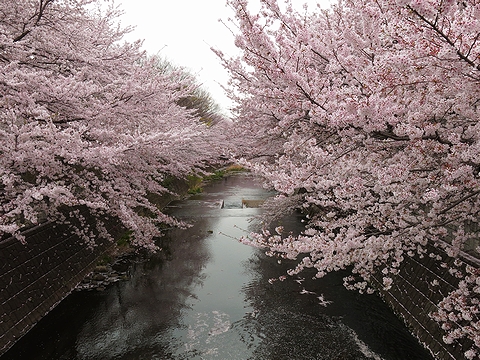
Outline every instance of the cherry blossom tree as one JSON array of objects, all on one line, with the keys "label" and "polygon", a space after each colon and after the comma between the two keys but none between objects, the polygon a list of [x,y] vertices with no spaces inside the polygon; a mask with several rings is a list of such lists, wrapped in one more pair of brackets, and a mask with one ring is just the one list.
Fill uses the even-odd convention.
[{"label": "cherry blossom tree", "polygon": [[110,237],[103,221],[108,217],[118,218],[124,227],[132,231],[135,245],[155,249],[153,239],[159,232],[159,223],[178,224],[175,220],[163,214],[152,199],[153,195],[170,191],[163,186],[166,176],[181,178],[191,173],[200,172],[215,161],[219,154],[216,129],[205,125],[194,112],[179,105],[181,99],[189,96],[198,89],[198,84],[182,70],[164,66],[164,62],[141,51],[141,42],[129,43],[123,41],[123,36],[131,29],[119,27],[117,19],[121,13],[117,7],[92,0],[23,0],[3,2],[0,12],[0,235],[12,234],[20,238],[19,232],[23,227],[38,224],[41,220],[66,221],[72,216],[83,218],[80,209],[87,209],[95,224],[91,227],[86,220],[79,231],[87,244],[93,244],[95,236]]},{"label": "cherry blossom tree", "polygon": [[[289,273],[296,274],[306,268],[316,268],[318,278],[333,270],[350,269],[353,275],[345,279],[345,286],[370,292],[369,279],[381,268],[385,289],[392,285],[391,274],[396,274],[405,256],[425,256],[427,243],[442,247],[453,257],[467,250],[478,257],[478,218],[480,207],[480,2],[476,0],[457,1],[445,0],[350,0],[340,1],[328,10],[295,12],[289,0],[283,8],[274,0],[263,0],[259,13],[250,13],[247,0],[230,0],[229,4],[236,12],[236,44],[243,55],[230,59],[216,51],[231,74],[230,96],[239,104],[235,110],[237,129],[249,141],[242,147],[238,145],[236,156],[245,164],[263,176],[279,193],[267,214],[284,214],[286,210],[302,209],[308,216],[306,230],[299,236],[284,234],[281,228],[252,235],[242,241],[267,249],[270,254],[292,259],[300,258],[298,266]],[[458,291],[472,303],[466,316],[468,325],[458,325],[457,334],[448,339],[469,338],[474,345],[465,355],[475,359],[480,351],[478,272],[472,271]]]}]

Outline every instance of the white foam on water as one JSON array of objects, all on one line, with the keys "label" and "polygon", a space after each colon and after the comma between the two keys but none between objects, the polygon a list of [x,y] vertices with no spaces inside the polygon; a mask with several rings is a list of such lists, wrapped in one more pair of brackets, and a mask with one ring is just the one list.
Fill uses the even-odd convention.
[{"label": "white foam on water", "polygon": [[339,324],[340,326],[344,328],[345,331],[349,333],[359,348],[363,355],[370,359],[379,360],[384,360],[381,356],[377,354],[368,347],[363,341],[359,339],[357,334],[354,330],[343,324]]},{"label": "white foam on water", "polygon": [[202,355],[214,355],[218,354],[218,347],[210,347],[206,345],[214,341],[216,337],[228,331],[231,327],[230,316],[223,312],[214,310],[210,313],[205,312],[203,313],[197,313],[193,324],[189,325],[187,335],[188,341],[184,344],[186,352],[202,349]]}]

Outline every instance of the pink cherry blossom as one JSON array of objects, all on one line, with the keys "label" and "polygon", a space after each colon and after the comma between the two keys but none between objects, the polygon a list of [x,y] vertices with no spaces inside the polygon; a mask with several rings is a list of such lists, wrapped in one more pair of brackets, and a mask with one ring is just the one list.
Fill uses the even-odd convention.
[{"label": "pink cherry blossom", "polygon": [[[72,217],[83,221],[77,230],[87,244],[93,244],[96,236],[109,236],[104,221],[110,217],[119,219],[123,227],[132,231],[135,244],[155,249],[154,239],[160,232],[158,223],[173,225],[180,223],[163,214],[154,202],[155,195],[168,192],[164,185],[169,178],[179,178],[201,171],[218,157],[221,132],[201,122],[194,109],[188,110],[178,104],[197,90],[198,85],[193,77],[180,68],[172,67],[159,58],[147,56],[140,48],[141,42],[127,43],[122,38],[130,29],[117,26],[119,10],[113,5],[100,7],[100,1],[90,0],[57,1],[53,0],[4,1],[0,15],[0,173],[0,235],[17,234],[21,228],[45,221],[67,221]],[[79,209],[87,209],[94,220],[94,225],[79,216]]]},{"label": "pink cherry blossom", "polygon": [[[237,13],[231,30],[237,33],[236,43],[241,52],[240,57],[230,59],[218,53],[231,75],[230,97],[237,102],[234,135],[232,151],[241,162],[265,178],[266,184],[280,192],[275,201],[266,202],[266,222],[273,222],[290,211],[301,210],[306,214],[306,230],[298,236],[287,235],[251,234],[247,242],[266,249],[270,255],[299,259],[298,265],[288,273],[297,274],[305,268],[316,268],[319,277],[340,269],[352,269],[352,277],[345,280],[346,287],[371,292],[368,282],[372,275],[383,268],[384,286],[391,286],[390,274],[396,274],[405,256],[430,256],[425,245],[432,244],[445,249],[450,256],[459,257],[464,250],[478,248],[478,223],[480,204],[480,5],[478,1],[439,1],[344,0],[333,5],[331,9],[312,13],[295,13],[288,0],[284,12],[275,0],[263,1],[259,14],[250,13],[245,0],[227,1]],[[464,308],[446,313],[441,322],[451,317],[462,320],[458,326],[452,326],[445,338],[448,343],[464,337],[474,341],[474,348],[465,355],[474,358],[478,352],[474,329],[478,320],[478,295],[469,281],[461,294],[475,302]],[[465,273],[460,267],[452,270],[462,283]],[[460,295],[454,292],[445,299],[451,298],[460,301]]]}]

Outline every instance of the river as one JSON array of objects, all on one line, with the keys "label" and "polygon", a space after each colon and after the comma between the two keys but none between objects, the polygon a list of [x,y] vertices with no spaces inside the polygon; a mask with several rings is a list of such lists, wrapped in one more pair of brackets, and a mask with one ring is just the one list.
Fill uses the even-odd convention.
[{"label": "river", "polygon": [[[255,178],[245,173],[223,178],[206,186],[203,193],[172,203],[168,210],[172,214],[193,224],[191,228],[168,230],[161,244],[164,251],[131,264],[129,280],[112,284],[104,291],[85,291],[72,293],[43,319],[8,352],[0,360],[158,359],[265,359],[392,360],[433,359],[376,295],[362,295],[342,288],[343,273],[328,274],[324,279],[313,280],[310,274],[269,283],[268,279],[280,277],[293,264],[265,256],[262,251],[240,243],[236,240],[256,225],[252,219],[261,209],[242,206],[242,201],[253,204],[272,195],[261,187]],[[301,227],[300,216],[293,215],[284,221],[287,227]]]}]

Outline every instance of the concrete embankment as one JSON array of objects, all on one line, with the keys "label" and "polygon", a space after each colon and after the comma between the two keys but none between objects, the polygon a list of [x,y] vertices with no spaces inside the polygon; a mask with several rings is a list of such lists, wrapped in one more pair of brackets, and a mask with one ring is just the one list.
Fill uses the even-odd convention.
[{"label": "concrete embankment", "polygon": [[[445,333],[437,322],[431,318],[430,313],[438,311],[438,304],[451,292],[458,288],[460,279],[451,274],[448,270],[456,267],[454,263],[455,259],[448,256],[442,249],[430,246],[429,253],[434,254],[436,259],[427,255],[421,258],[417,255],[413,257],[406,256],[399,269],[399,275],[392,276],[393,282],[392,287],[388,290],[382,290],[382,274],[373,279],[381,295],[399,317],[403,319],[410,330],[431,353],[435,358],[440,360],[465,359],[465,351],[469,349],[472,344],[468,341],[448,345],[442,340]],[[460,269],[467,264],[479,268],[479,260],[465,254],[465,258],[460,257]]]},{"label": "concrete embankment", "polygon": [[50,223],[45,223],[25,232],[26,241],[25,245],[13,238],[5,240],[0,243],[0,355],[10,348],[14,343],[37,323],[45,315],[71,292],[80,281],[95,267],[97,260],[112,245],[107,241],[100,241],[96,247],[92,249],[83,245],[81,240],[77,235],[73,234],[69,226]]},{"label": "concrete embankment", "polygon": [[[77,285],[93,270],[98,263],[99,259],[112,249],[113,244],[106,240],[98,239],[95,248],[86,247],[83,241],[72,229],[72,225],[80,226],[80,223],[70,225],[47,222],[27,230],[22,233],[25,238],[25,244],[14,238],[6,239],[0,242],[0,356],[4,353],[21,337],[26,333],[43,317],[74,290]],[[183,194],[187,192],[189,185],[186,181],[171,179],[168,186],[174,193]],[[123,234],[124,230],[117,221],[112,220],[106,224],[110,234],[117,238]],[[152,196],[152,201],[162,208],[168,204],[176,195],[166,194],[159,196]],[[88,219],[88,213],[81,214]]]}]

